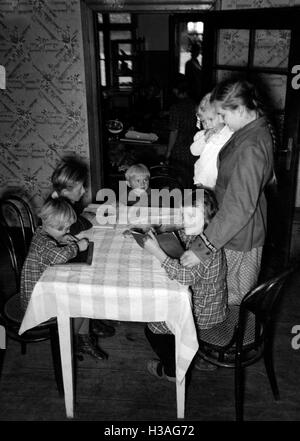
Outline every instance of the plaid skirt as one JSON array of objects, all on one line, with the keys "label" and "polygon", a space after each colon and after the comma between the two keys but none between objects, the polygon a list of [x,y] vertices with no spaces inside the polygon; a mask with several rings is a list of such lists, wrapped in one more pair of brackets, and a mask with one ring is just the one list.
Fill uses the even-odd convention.
[{"label": "plaid skirt", "polygon": [[227,276],[228,298],[228,304],[239,305],[247,292],[254,288],[257,282],[260,270],[263,247],[258,247],[246,252],[235,251],[227,249],[225,249],[225,253],[227,261]]}]

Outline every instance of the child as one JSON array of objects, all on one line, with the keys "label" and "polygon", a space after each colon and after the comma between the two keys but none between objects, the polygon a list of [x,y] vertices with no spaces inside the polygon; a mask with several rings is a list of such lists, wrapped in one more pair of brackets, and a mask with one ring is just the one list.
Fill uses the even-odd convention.
[{"label": "child", "polygon": [[274,133],[265,115],[263,105],[253,84],[243,80],[227,80],[217,85],[212,93],[211,99],[215,104],[217,111],[223,118],[225,123],[234,133],[229,141],[219,154],[219,170],[215,190],[219,208],[218,213],[208,226],[204,233],[205,240],[195,240],[190,250],[186,251],[181,258],[182,264],[188,266],[197,265],[212,254],[224,247],[226,255],[228,268],[228,292],[230,304],[239,304],[246,293],[256,285],[259,273],[263,247],[266,235],[267,221],[267,204],[265,194],[265,190],[273,175],[273,137]]},{"label": "child", "polygon": [[149,188],[150,173],[149,169],[143,164],[139,163],[133,165],[128,168],[125,174],[126,182],[126,190],[120,192],[119,201],[125,205],[130,206],[138,204],[149,206],[147,205],[150,204],[150,186]]},{"label": "child", "polygon": [[87,169],[85,164],[75,158],[65,158],[57,167],[54,171],[51,178],[53,189],[50,197],[53,199],[61,196],[67,199],[72,204],[77,216],[77,220],[71,227],[71,234],[75,235],[84,230],[86,230],[92,227],[92,225],[88,218],[88,214],[82,215],[83,207],[81,203],[82,198],[85,193],[85,189],[87,177]]},{"label": "child", "polygon": [[197,116],[197,125],[198,129],[201,121],[204,130],[198,131],[194,137],[194,141],[190,148],[191,153],[195,156],[201,156],[194,164],[194,185],[214,189],[218,173],[217,160],[219,152],[230,138],[233,132],[225,125],[221,116],[216,111],[214,105],[210,103],[210,93],[207,93],[199,104]]},{"label": "child", "polygon": [[[85,238],[71,242],[69,238],[66,244],[66,238],[70,230],[71,225],[76,221],[76,214],[71,205],[64,198],[51,199],[45,203],[40,212],[40,217],[42,221],[42,225],[38,227],[32,239],[29,251],[24,263],[21,275],[21,281],[20,294],[21,308],[25,311],[35,285],[47,267],[54,264],[61,264],[65,263],[76,256],[79,251],[83,251],[87,249],[89,241]],[[89,319],[81,318],[74,318],[74,331],[76,335],[76,347],[77,355],[84,354],[88,354],[97,359],[107,358],[107,355],[94,343],[89,334]]]},{"label": "child", "polygon": [[[57,167],[54,171],[51,178],[53,189],[50,198],[54,199],[58,197],[64,197],[72,204],[77,216],[77,221],[71,226],[70,230],[71,234],[75,235],[82,231],[92,228],[92,224],[90,221],[94,215],[90,213],[85,213],[82,215],[83,208],[82,203],[82,198],[85,193],[85,189],[88,173],[86,165],[82,162],[75,158],[70,157],[64,159]],[[100,337],[109,337],[115,335],[115,329],[102,321],[94,319],[90,321],[92,332]]]},{"label": "child", "polygon": [[[193,311],[197,330],[201,335],[201,329],[208,329],[225,320],[227,312],[226,260],[223,250],[219,250],[211,255],[209,259],[201,261],[198,265],[192,268],[183,267],[178,260],[172,259],[165,254],[153,234],[145,241],[144,248],[157,257],[170,279],[174,279],[182,284],[191,286],[193,303]],[[203,230],[214,216],[217,210],[217,203],[213,192],[208,189],[196,189],[191,192],[188,197],[184,199],[183,209],[183,222],[184,228],[178,231],[181,240],[188,250],[191,246],[195,239],[202,235]],[[159,378],[167,378],[170,382],[175,380],[175,342],[174,337],[164,322],[148,324],[145,331],[147,337],[152,347],[161,360],[148,361],[148,369],[151,374]],[[199,361],[195,364],[198,369],[209,368]]]}]

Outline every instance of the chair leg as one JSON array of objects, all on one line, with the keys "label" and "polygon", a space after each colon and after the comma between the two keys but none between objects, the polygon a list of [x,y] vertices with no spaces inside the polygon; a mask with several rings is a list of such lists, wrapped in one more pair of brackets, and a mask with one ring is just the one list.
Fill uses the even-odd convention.
[{"label": "chair leg", "polygon": [[276,401],[280,399],[280,396],[276,378],[274,369],[273,358],[272,347],[271,342],[265,344],[264,353],[264,362],[267,374],[271,387],[274,397]]},{"label": "chair leg", "polygon": [[237,361],[235,369],[235,403],[236,417],[236,421],[243,421],[243,411],[244,391],[244,368],[242,368],[241,363],[242,362]]},{"label": "chair leg", "polygon": [[59,395],[61,397],[65,396],[64,395],[64,390],[63,386],[62,369],[61,364],[60,349],[59,342],[58,331],[57,327],[50,326],[50,339],[52,356],[54,371],[55,378]]}]

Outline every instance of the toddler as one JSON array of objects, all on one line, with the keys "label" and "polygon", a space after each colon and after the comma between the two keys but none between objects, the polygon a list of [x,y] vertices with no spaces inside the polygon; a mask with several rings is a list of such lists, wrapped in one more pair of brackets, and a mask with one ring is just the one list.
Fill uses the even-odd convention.
[{"label": "toddler", "polygon": [[[76,221],[76,214],[69,202],[62,198],[50,199],[43,206],[39,215],[43,224],[38,227],[32,239],[28,254],[22,267],[20,293],[21,308],[25,311],[36,283],[40,278],[48,266],[56,264],[61,264],[65,263],[76,256],[79,251],[83,251],[87,249],[89,242],[87,238],[71,241],[69,234],[71,225]],[[82,353],[88,354],[97,359],[107,358],[107,356],[96,344],[89,335],[89,319],[81,318],[74,318],[74,332],[76,336],[76,352],[80,358]]]},{"label": "toddler", "polygon": [[129,167],[126,172],[125,175],[127,187],[126,188],[126,192],[120,192],[119,198],[119,202],[124,203],[124,205],[131,206],[136,204],[140,204],[148,206],[150,202],[150,186],[149,188],[150,173],[149,169],[143,164],[139,163],[140,164],[135,164]]},{"label": "toddler", "polygon": [[197,127],[200,128],[201,122],[204,130],[198,131],[194,137],[194,141],[190,148],[191,153],[195,156],[201,156],[194,164],[194,185],[214,189],[216,183],[218,171],[217,160],[219,152],[221,149],[231,137],[233,132],[224,124],[223,119],[216,111],[215,107],[210,101],[210,93],[205,95],[199,105],[197,115]]}]

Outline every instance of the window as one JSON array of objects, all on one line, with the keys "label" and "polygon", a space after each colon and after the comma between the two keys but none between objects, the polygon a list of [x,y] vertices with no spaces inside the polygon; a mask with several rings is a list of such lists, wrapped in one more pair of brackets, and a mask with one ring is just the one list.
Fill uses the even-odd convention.
[{"label": "window", "polygon": [[106,88],[129,89],[133,87],[134,77],[134,52],[133,43],[135,39],[136,27],[132,14],[124,13],[111,13],[107,14],[98,13],[98,31],[99,53],[99,63],[101,82],[101,86]]},{"label": "window", "polygon": [[194,45],[198,45],[200,49],[199,55],[197,58],[201,66],[202,64],[202,53],[201,53],[203,34],[203,22],[186,21],[180,23],[179,34],[180,47],[179,60],[179,72],[183,74],[185,73],[185,65],[187,61],[191,58],[191,47]]}]

